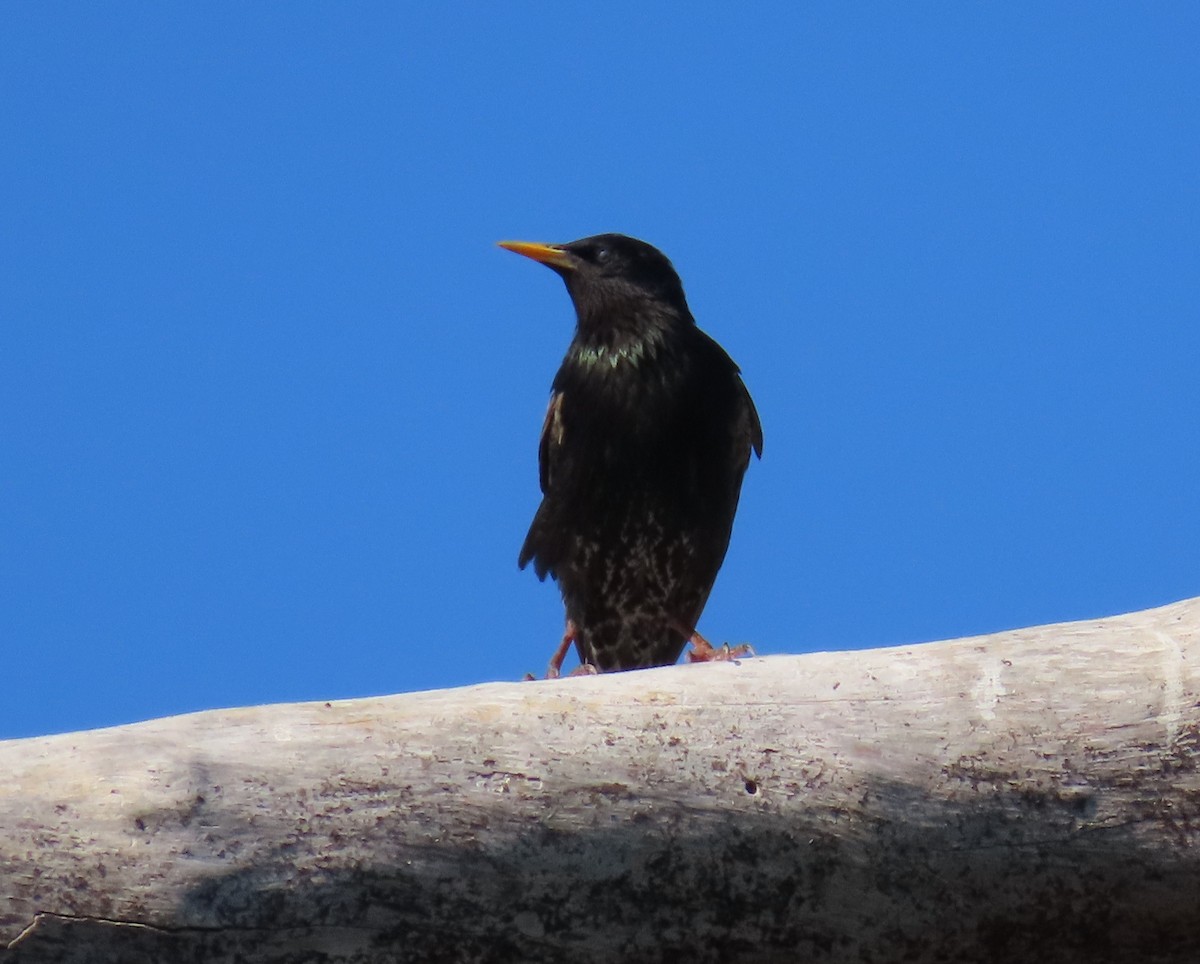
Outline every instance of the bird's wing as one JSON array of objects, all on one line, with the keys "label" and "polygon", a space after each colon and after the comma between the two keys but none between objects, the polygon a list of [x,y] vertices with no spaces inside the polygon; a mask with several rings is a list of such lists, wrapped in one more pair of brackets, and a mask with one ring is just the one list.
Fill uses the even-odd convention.
[{"label": "bird's wing", "polygon": [[549,490],[557,457],[563,441],[563,421],[561,412],[564,395],[560,390],[552,394],[545,416],[539,440],[539,480],[541,489],[544,494]]},{"label": "bird's wing", "polygon": [[[743,410],[743,425],[740,443],[743,447],[748,444],[757,457],[761,458],[763,447],[763,433],[760,419],[753,401],[742,379],[737,376]],[[748,466],[750,453],[748,448],[745,452],[745,461]]]},{"label": "bird's wing", "polygon": [[763,433],[760,419],[753,401],[740,375],[740,369],[720,344],[706,334],[696,329],[707,349],[732,376],[734,382],[738,414],[733,427],[734,463],[743,473],[749,465],[751,452],[761,459],[763,444]]}]

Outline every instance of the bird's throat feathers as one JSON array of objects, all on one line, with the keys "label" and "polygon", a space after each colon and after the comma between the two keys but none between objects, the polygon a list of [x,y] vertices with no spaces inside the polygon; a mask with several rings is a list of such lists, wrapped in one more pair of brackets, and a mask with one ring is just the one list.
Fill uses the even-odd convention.
[{"label": "bird's throat feathers", "polygon": [[652,367],[669,350],[672,343],[681,337],[683,328],[695,327],[690,315],[680,316],[673,311],[664,311],[660,307],[646,315],[624,313],[620,315],[620,322],[614,323],[613,316],[587,317],[580,315],[575,334],[567,354],[567,363],[583,371],[601,373],[612,371]]},{"label": "bird's throat feathers", "polygon": [[597,371],[614,370],[625,367],[637,368],[654,363],[663,346],[664,339],[661,332],[648,332],[631,337],[600,340],[577,338],[572,342],[567,359],[575,366],[585,371]]}]

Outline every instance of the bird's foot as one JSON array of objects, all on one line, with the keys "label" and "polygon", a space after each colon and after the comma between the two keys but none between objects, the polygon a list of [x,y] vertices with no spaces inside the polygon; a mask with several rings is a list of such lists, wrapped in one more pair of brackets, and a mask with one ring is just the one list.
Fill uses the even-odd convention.
[{"label": "bird's foot", "polygon": [[[592,664],[588,663],[584,663],[567,673],[566,677],[586,676],[597,675],[600,671]],[[547,680],[560,678],[562,674],[560,670],[554,667],[549,667],[543,679]],[[527,672],[523,678],[523,681],[534,681],[539,678]]]},{"label": "bird's foot", "polygon": [[753,648],[748,644],[742,644],[732,647],[727,643],[723,644],[720,648],[716,648],[697,632],[693,632],[689,640],[693,647],[687,654],[687,662],[716,662],[733,661],[742,657],[755,655]]},{"label": "bird's foot", "polygon": [[[572,620],[568,620],[562,639],[550,661],[544,679],[555,679],[560,677],[562,664],[572,644],[576,642],[577,636],[577,630]],[[599,672],[595,666],[589,663],[583,663],[566,675],[570,676],[595,675]],[[532,674],[527,673],[524,679],[530,680],[536,679]]]},{"label": "bird's foot", "polygon": [[[597,667],[589,663],[584,663],[567,673],[567,677],[599,675],[599,671]],[[546,675],[542,678],[547,680],[560,678],[562,675],[561,670],[552,666],[547,669]],[[523,681],[534,681],[539,678],[527,672],[523,678]]]}]

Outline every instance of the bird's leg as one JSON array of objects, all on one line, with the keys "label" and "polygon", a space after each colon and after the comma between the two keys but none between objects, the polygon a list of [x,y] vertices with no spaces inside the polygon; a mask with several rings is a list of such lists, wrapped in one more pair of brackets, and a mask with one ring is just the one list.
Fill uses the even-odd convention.
[{"label": "bird's leg", "polygon": [[732,661],[742,657],[755,655],[753,648],[748,644],[742,644],[732,647],[727,643],[718,648],[713,647],[711,643],[696,630],[689,630],[680,622],[674,621],[673,626],[679,631],[686,635],[693,648],[686,653],[687,662],[713,662]]},{"label": "bird's leg", "polygon": [[[552,657],[548,666],[545,679],[554,679],[560,677],[562,664],[572,644],[578,641],[578,631],[572,619],[568,619],[561,642]],[[598,672],[595,666],[585,662],[579,667],[572,671],[569,675],[593,675]]]},{"label": "bird's leg", "polygon": [[558,678],[561,673],[562,664],[571,646],[576,641],[577,631],[573,621],[568,618],[561,641],[549,662],[545,678],[550,679]]},{"label": "bird's leg", "polygon": [[[560,677],[562,664],[571,645],[575,641],[577,634],[573,621],[568,618],[561,642],[553,654],[544,677],[546,679],[554,679]],[[524,681],[532,681],[537,678],[531,673],[525,673]]]}]

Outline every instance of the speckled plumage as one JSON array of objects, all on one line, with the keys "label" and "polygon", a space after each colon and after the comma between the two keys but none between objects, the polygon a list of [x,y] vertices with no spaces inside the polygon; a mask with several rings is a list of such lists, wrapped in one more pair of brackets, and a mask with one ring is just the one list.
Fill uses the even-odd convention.
[{"label": "speckled plumage", "polygon": [[554,382],[538,451],[543,498],[519,555],[521,568],[532,562],[539,579],[551,574],[561,588],[571,637],[583,662],[605,672],[675,663],[695,628],[727,550],[743,477],[752,450],[761,456],[762,434],[757,412],[732,360],[718,344],[695,325],[674,267],[656,248],[635,239],[611,233],[556,246],[505,242],[504,246],[550,266],[563,277],[576,309],[577,328]]}]

